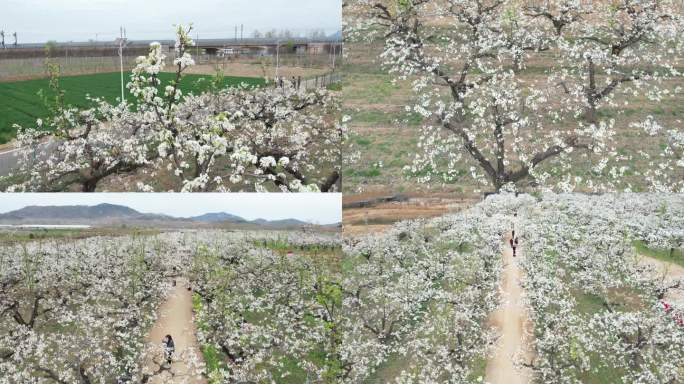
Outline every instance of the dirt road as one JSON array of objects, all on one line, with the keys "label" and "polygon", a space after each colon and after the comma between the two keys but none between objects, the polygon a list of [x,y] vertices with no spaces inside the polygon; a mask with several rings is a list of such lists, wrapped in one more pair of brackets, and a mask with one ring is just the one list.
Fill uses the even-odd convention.
[{"label": "dirt road", "polygon": [[[524,351],[524,330],[531,326],[530,322],[527,317],[522,299],[523,290],[520,284],[522,273],[515,261],[512,254],[512,249],[508,245],[509,237],[506,237],[503,255],[504,268],[502,274],[501,287],[503,305],[492,314],[489,321],[490,325],[496,327],[501,334],[494,355],[488,360],[487,365],[485,381],[491,384],[517,384],[530,383],[532,375],[529,369],[516,367],[515,362],[524,353],[525,360],[530,361],[528,353]],[[516,259],[521,257],[520,249],[518,249]]]},{"label": "dirt road", "polygon": [[156,374],[147,382],[151,384],[172,383],[182,383],[186,384],[207,383],[200,374],[204,365],[197,340],[192,310],[192,293],[187,289],[188,283],[183,279],[177,279],[177,283],[167,300],[159,309],[159,317],[146,339],[147,343],[159,347],[165,335],[171,335],[175,344],[175,352],[172,363],[169,367],[159,354],[160,348],[148,356],[145,362],[151,371]]}]

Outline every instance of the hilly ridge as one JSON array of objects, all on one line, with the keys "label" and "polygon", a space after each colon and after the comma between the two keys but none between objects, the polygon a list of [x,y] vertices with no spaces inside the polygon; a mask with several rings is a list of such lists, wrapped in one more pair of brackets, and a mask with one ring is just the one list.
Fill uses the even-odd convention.
[{"label": "hilly ridge", "polygon": [[132,223],[172,223],[176,224],[189,223],[212,224],[230,223],[239,224],[250,224],[260,226],[281,227],[309,225],[307,222],[291,218],[274,220],[258,219],[250,221],[239,216],[224,212],[212,212],[192,217],[182,218],[159,214],[142,213],[126,206],[104,203],[93,206],[80,205],[62,206],[29,206],[0,215],[0,224],[24,224],[28,223],[37,224],[81,224],[102,225]]}]

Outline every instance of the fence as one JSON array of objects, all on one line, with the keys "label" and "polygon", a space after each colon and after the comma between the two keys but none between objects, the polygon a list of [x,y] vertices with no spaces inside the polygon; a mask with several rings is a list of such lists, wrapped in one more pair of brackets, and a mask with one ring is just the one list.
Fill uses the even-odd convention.
[{"label": "fence", "polygon": [[[59,57],[49,59],[54,63],[60,65],[60,73],[63,75],[73,75],[93,73],[114,72],[120,70],[120,60],[118,56],[103,56],[101,57]],[[8,59],[0,60],[0,80],[16,80],[29,79],[43,77],[47,75],[46,71],[45,58],[23,58],[19,59]],[[124,70],[129,71],[134,67],[136,57],[132,56],[126,56],[123,58],[124,66]]]},{"label": "fence", "polygon": [[307,79],[303,79],[300,77],[293,77],[289,79],[282,77],[277,80],[274,84],[274,86],[279,87],[283,87],[286,80],[294,84],[298,88],[309,89],[326,88],[333,84],[341,82],[342,78],[340,74],[335,72],[315,76]]},{"label": "fence", "polygon": [[274,67],[276,63],[280,66],[285,66],[305,68],[323,68],[332,67],[333,63],[339,63],[342,57],[339,53],[334,56],[327,54],[280,54],[278,58],[274,55],[246,54],[241,54],[220,56],[209,54],[198,54],[193,50],[189,50],[197,64],[223,65],[228,65],[231,63],[244,63]]},{"label": "fence", "polygon": [[[191,50],[197,64],[220,65],[229,65],[233,63],[242,63],[274,68],[277,60],[280,66],[284,66],[304,68],[330,68],[342,61],[338,54],[334,59],[331,55],[323,54],[314,55],[308,54],[293,54],[281,55],[278,59],[274,56],[264,55],[238,55],[221,57],[214,55],[201,54],[197,55]],[[58,56],[50,59],[53,63],[58,64],[62,75],[73,75],[120,71],[119,56],[96,56],[92,57]],[[30,58],[6,58],[0,59],[0,80],[10,81],[46,77],[45,57],[32,57]],[[128,72],[135,66],[136,56],[129,55],[123,57],[124,70]],[[171,51],[166,63],[171,63],[175,57]]]}]

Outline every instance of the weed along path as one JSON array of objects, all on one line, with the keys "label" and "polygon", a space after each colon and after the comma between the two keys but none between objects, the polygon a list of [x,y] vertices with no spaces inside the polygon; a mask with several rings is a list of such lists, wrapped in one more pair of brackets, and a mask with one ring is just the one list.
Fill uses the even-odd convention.
[{"label": "weed along path", "polygon": [[[522,273],[513,256],[512,250],[509,245],[510,235],[505,238],[503,257],[503,268],[500,288],[502,293],[502,305],[491,316],[488,322],[499,330],[500,336],[493,355],[487,362],[485,382],[492,384],[526,384],[531,382],[532,375],[528,368],[516,367],[515,361],[525,352],[525,360],[529,361],[524,344],[524,329],[530,326],[522,300],[523,290],[520,284]],[[516,259],[523,256],[518,248]]]},{"label": "weed along path", "polygon": [[[145,364],[153,374],[147,382],[151,384],[171,383],[178,384],[182,383],[186,384],[207,383],[200,373],[204,367],[204,363],[197,339],[192,309],[192,293],[188,288],[188,281],[180,278],[176,280],[176,285],[159,310],[157,322],[153,326],[146,339],[146,343],[158,347],[146,359]],[[171,335],[175,344],[175,352],[170,366],[165,362],[160,348],[163,338],[167,335]]]}]

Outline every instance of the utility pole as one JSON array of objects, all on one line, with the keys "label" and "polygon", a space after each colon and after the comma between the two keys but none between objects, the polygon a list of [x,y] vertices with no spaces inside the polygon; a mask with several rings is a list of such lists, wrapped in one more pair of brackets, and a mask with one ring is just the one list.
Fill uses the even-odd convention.
[{"label": "utility pole", "polygon": [[14,41],[14,48],[16,49],[18,46],[17,32],[15,32],[13,33]]},{"label": "utility pole", "polygon": [[119,49],[120,62],[120,66],[121,88],[121,103],[123,103],[125,99],[124,88],[123,64],[123,55],[124,35],[124,31],[123,27],[120,27]]},{"label": "utility pole", "polygon": [[332,67],[333,73],[335,70],[335,63],[337,46],[337,42],[335,40],[332,44],[333,51],[332,60]]},{"label": "utility pole", "polygon": [[280,44],[280,40],[277,40],[276,55],[276,63],[275,78],[276,84],[277,84],[279,72],[279,58]]},{"label": "utility pole", "polygon": [[245,24],[241,24],[240,39],[241,43],[243,41],[244,25]]},{"label": "utility pole", "polygon": [[235,30],[234,41],[237,42],[237,34],[238,28],[236,24],[235,26]]}]

